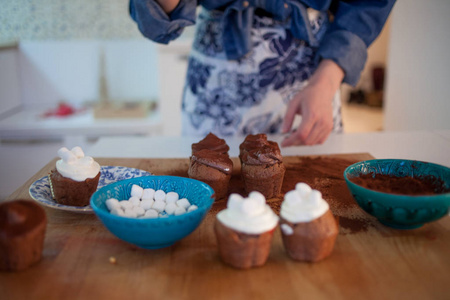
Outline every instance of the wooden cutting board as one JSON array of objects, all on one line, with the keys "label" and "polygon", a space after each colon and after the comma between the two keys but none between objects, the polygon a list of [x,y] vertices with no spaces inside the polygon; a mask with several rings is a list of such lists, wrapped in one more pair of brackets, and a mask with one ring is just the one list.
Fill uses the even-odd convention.
[{"label": "wooden cutting board", "polygon": [[[322,191],[334,214],[339,218],[340,230],[333,254],[325,260],[316,264],[295,262],[287,256],[283,247],[279,228],[275,232],[269,259],[263,267],[243,271],[234,269],[222,263],[219,257],[212,224],[216,213],[226,205],[225,200],[217,201],[200,227],[185,239],[170,247],[157,250],[145,250],[123,242],[108,232],[95,215],[74,213],[47,208],[48,223],[42,262],[20,273],[0,273],[0,299],[234,299],[403,299],[448,299],[450,292],[450,221],[448,217],[414,230],[395,230],[382,225],[359,208],[347,190],[342,174],[345,167],[354,162],[372,158],[369,154],[358,154],[297,157],[284,157],[287,168],[282,193],[292,190],[297,182],[303,181]],[[96,159],[100,164],[132,167],[147,170],[156,175],[187,176],[188,159],[106,159]],[[48,164],[7,199],[12,200],[22,198],[30,199],[28,189],[32,182],[47,174],[54,166],[56,159]],[[235,165],[231,182],[230,192],[243,193],[238,158],[233,158]],[[282,197],[267,200],[277,213]],[[109,262],[110,257],[117,259],[115,265]]]}]

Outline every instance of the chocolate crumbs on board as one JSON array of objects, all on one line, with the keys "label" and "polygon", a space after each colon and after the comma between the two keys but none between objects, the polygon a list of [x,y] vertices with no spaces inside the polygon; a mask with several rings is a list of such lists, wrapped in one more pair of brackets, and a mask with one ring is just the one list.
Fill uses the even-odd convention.
[{"label": "chocolate crumbs on board", "polygon": [[[297,183],[304,182],[322,193],[324,199],[329,203],[331,211],[340,220],[341,234],[353,234],[366,231],[373,225],[373,219],[363,211],[354,200],[347,187],[343,176],[344,170],[355,161],[339,158],[318,156],[314,158],[306,157],[299,157],[298,161],[290,162],[286,164],[286,171],[280,196],[276,198],[267,199],[268,205],[273,209],[275,213],[279,214],[284,194],[293,189]],[[247,196],[239,172],[234,172],[231,177],[228,194],[237,193],[243,196]],[[226,198],[215,202],[211,210],[214,214],[226,207]]]}]

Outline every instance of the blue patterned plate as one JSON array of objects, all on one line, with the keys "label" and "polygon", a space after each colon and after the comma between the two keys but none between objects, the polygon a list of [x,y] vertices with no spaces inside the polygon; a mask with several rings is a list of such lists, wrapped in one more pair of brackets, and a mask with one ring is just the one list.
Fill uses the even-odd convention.
[{"label": "blue patterned plate", "polygon": [[[56,203],[51,194],[48,175],[37,180],[30,186],[29,191],[31,197],[42,205],[53,208],[68,211],[86,213],[92,213],[93,211],[90,205],[79,207],[81,206],[69,206]],[[153,175],[146,171],[138,169],[119,166],[101,166],[101,175],[99,181],[97,190],[111,183],[127,179],[144,176]]]}]

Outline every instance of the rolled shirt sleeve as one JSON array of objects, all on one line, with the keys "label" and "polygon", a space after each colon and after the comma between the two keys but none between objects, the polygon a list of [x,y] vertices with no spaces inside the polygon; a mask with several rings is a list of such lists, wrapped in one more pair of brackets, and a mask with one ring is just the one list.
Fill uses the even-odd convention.
[{"label": "rolled shirt sleeve", "polygon": [[195,24],[197,1],[195,0],[180,0],[180,2],[174,10],[169,14],[165,13],[156,1],[152,0],[130,0],[129,4],[130,14],[132,18],[137,24],[140,31],[144,36],[158,43],[167,44],[181,35],[185,27],[190,26]]},{"label": "rolled shirt sleeve", "polygon": [[380,33],[396,0],[378,0],[380,1],[371,0],[363,1],[339,1],[334,16],[334,20],[326,34],[321,41],[318,51],[318,55],[319,59],[330,59],[337,63],[345,72],[344,82],[354,86],[358,81],[367,59],[367,49]]}]

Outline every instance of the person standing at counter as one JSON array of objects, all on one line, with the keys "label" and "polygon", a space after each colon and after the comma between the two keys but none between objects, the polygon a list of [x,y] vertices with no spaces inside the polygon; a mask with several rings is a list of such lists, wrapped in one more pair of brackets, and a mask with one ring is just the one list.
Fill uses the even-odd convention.
[{"label": "person standing at counter", "polygon": [[[343,127],[341,119],[339,89],[341,82],[356,86],[367,57],[367,49],[381,31],[396,0],[349,0],[345,1],[321,0],[130,0],[130,14],[144,36],[156,42],[166,44],[180,36],[185,27],[196,24],[196,32],[188,64],[188,68],[182,103],[182,134],[203,136],[210,132],[222,137],[234,135],[289,133],[283,141],[282,146],[321,144],[327,139],[331,131],[341,132]],[[296,114],[301,116],[300,124],[295,120]],[[199,4],[203,9],[197,11]]]}]

